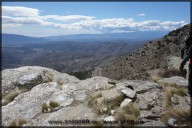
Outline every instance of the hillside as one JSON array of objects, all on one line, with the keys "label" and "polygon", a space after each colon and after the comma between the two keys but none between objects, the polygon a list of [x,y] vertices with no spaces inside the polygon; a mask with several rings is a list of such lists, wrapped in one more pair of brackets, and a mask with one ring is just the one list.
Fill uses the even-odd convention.
[{"label": "hillside", "polygon": [[130,53],[139,48],[143,45],[144,42],[115,41],[109,42],[78,42],[52,41],[54,42],[34,43],[19,43],[3,45],[2,50],[2,69],[15,68],[23,66],[27,66],[31,65],[32,66],[37,65],[50,68],[62,72],[70,72],[86,70],[92,70],[96,67],[105,63],[109,60],[119,56],[120,55],[126,54]]},{"label": "hillside", "polygon": [[84,80],[80,80],[65,73],[61,73],[54,70],[42,67],[32,66],[23,67],[12,69],[7,69],[2,71],[2,126],[93,126],[97,127],[102,126],[139,126],[143,127],[156,126],[189,126],[190,120],[189,121],[190,107],[190,98],[187,92],[187,80],[181,77],[174,76],[169,78],[161,78],[155,81],[127,80],[116,81],[105,77],[94,77]]},{"label": "hillside", "polygon": [[100,71],[102,75],[103,76],[114,79],[141,79],[146,80],[149,76],[148,70],[159,69],[164,69],[166,70],[170,68],[168,65],[169,57],[171,56],[180,57],[180,50],[184,45],[184,41],[186,37],[187,37],[190,30],[190,25],[186,25],[182,27],[170,32],[166,35],[163,38],[148,42],[143,47],[131,54],[124,55],[115,60],[112,61],[106,65],[102,67],[100,67]]}]

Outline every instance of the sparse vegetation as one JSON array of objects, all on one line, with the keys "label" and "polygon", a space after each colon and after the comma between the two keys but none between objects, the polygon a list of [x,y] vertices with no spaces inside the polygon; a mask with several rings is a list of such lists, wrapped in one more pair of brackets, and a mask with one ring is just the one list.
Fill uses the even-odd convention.
[{"label": "sparse vegetation", "polygon": [[178,110],[171,108],[167,110],[168,111],[163,112],[161,120],[162,122],[166,123],[169,118],[171,117],[177,119],[177,123],[178,125],[189,124],[190,122],[190,109],[188,110]]},{"label": "sparse vegetation", "polygon": [[171,97],[175,94],[181,96],[186,96],[186,92],[184,91],[185,90],[180,87],[174,88],[176,87],[171,87],[167,88],[167,90],[165,92],[165,106],[167,107],[171,107],[172,105],[171,101]]},{"label": "sparse vegetation", "polygon": [[59,103],[52,101],[50,101],[49,106],[50,104],[50,108],[55,108],[60,106]]},{"label": "sparse vegetation", "polygon": [[71,75],[72,75],[76,77],[81,80],[83,80],[91,77],[92,73],[92,70],[84,70],[86,71],[72,72],[68,74]]},{"label": "sparse vegetation", "polygon": [[134,122],[132,123],[136,122],[140,113],[140,110],[134,106],[132,102],[131,101],[128,105],[122,108],[118,108],[116,112],[115,113],[115,117],[117,121],[120,121],[127,120]]},{"label": "sparse vegetation", "polygon": [[102,94],[98,92],[95,93],[88,98],[88,105],[93,106],[95,103],[97,98],[102,97]]},{"label": "sparse vegetation", "polygon": [[19,120],[15,120],[11,122],[9,126],[11,127],[15,127],[22,126],[28,122],[24,119],[17,119]]},{"label": "sparse vegetation", "polygon": [[21,92],[16,91],[16,92],[11,93],[3,97],[3,100],[4,98],[6,102],[5,102],[1,105],[5,105],[11,102],[16,98],[14,97],[17,97]]},{"label": "sparse vegetation", "polygon": [[59,86],[63,86],[63,83],[60,78],[57,82]]},{"label": "sparse vegetation", "polygon": [[119,95],[119,96],[114,99],[115,100],[110,101],[110,105],[112,109],[113,109],[120,106],[120,105],[124,99],[124,96],[123,95]]},{"label": "sparse vegetation", "polygon": [[48,106],[46,103],[43,103],[42,106],[42,113],[48,112],[49,107]]},{"label": "sparse vegetation", "polygon": [[166,71],[162,72],[159,73],[160,76],[164,78],[168,78],[174,76],[181,76],[185,78],[186,78],[187,71],[185,69],[182,73],[180,70],[176,69],[167,69]]},{"label": "sparse vegetation", "polygon": [[47,82],[52,82],[53,80],[53,74],[49,73],[47,77]]}]

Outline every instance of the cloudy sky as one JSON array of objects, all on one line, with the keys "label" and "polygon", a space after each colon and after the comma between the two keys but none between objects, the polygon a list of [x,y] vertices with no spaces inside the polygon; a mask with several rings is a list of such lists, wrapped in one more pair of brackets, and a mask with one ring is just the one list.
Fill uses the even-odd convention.
[{"label": "cloudy sky", "polygon": [[41,37],[46,36],[67,35],[71,34],[98,33],[133,32],[134,31],[170,31],[177,28],[189,23],[190,21],[190,2],[2,2],[2,33],[17,34],[31,36]]}]

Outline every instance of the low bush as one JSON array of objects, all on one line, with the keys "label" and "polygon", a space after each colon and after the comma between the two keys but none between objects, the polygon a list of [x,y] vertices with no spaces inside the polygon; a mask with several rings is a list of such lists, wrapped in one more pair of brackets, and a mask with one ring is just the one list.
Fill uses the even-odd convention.
[{"label": "low bush", "polygon": [[168,78],[174,76],[180,76],[186,78],[187,73],[186,69],[181,72],[180,70],[176,69],[167,69],[166,71],[162,72],[159,73],[160,76],[164,78]]}]

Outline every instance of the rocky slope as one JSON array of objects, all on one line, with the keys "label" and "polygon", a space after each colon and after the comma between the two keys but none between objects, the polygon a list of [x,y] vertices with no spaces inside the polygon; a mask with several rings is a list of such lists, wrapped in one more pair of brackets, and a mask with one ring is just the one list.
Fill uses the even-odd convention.
[{"label": "rocky slope", "polygon": [[[123,80],[119,81],[110,79],[105,77],[94,77],[84,80],[80,80],[67,74],[58,72],[47,68],[34,66],[28,66],[12,69],[7,69],[2,71],[2,125],[5,126],[78,126],[129,126],[133,125],[142,126],[164,126],[166,125],[189,126],[189,120],[190,98],[187,92],[187,79],[180,77],[169,77],[171,78],[153,77],[152,81],[132,80]],[[150,76],[154,76],[153,72]]]},{"label": "rocky slope", "polygon": [[185,38],[189,36],[188,35],[190,30],[190,25],[186,25],[182,27],[170,32],[162,38],[157,40],[152,41],[147,43],[141,48],[137,51],[132,54],[122,56],[108,64],[108,65],[99,68],[102,75],[103,76],[114,79],[120,79],[124,78],[129,79],[141,79],[146,80],[149,76],[148,71],[151,70],[159,68],[162,69],[169,69],[170,67],[168,66],[169,56],[180,57],[180,50],[184,45]]}]

